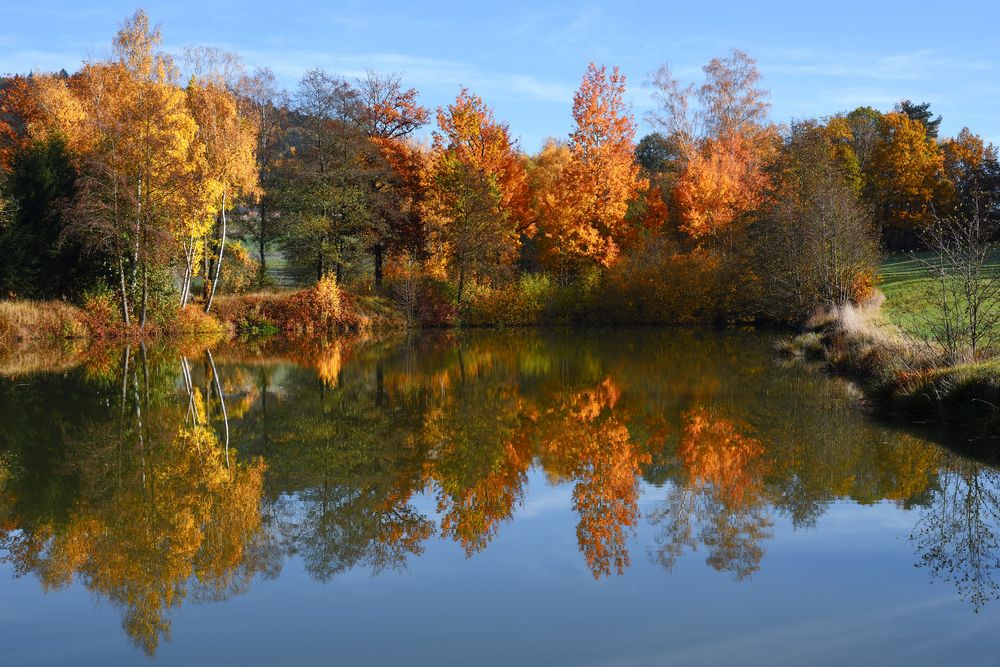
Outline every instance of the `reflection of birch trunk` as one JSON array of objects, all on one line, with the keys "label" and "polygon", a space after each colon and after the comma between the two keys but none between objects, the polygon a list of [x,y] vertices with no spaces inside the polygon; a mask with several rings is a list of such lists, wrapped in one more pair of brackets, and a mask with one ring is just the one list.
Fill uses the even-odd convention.
[{"label": "reflection of birch trunk", "polygon": [[229,431],[228,416],[222,387],[218,376],[217,369],[210,351],[206,349],[206,353],[210,366],[216,390],[218,395],[222,413],[224,425],[225,441],[225,453],[227,469],[230,469],[229,445],[230,435]]},{"label": "reflection of birch trunk", "polygon": [[121,389],[121,415],[124,416],[126,403],[127,391],[127,382],[130,358],[130,346],[126,345],[123,354],[122,388]]},{"label": "reflection of birch trunk", "polygon": [[135,414],[141,462],[142,478],[142,483],[144,492],[146,491],[147,481],[143,427],[142,403],[139,390],[138,373],[138,369],[133,370],[133,397],[135,408]]},{"label": "reflection of birch trunk", "polygon": [[182,357],[181,360],[182,375],[188,395],[188,408],[187,419],[191,419],[194,426],[198,425],[200,421],[197,406],[194,395],[194,389],[189,362],[186,357]]}]

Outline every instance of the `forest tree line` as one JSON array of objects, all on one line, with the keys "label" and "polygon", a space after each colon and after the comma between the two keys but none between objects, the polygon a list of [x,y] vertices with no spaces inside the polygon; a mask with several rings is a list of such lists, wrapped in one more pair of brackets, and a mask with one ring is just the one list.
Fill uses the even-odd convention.
[{"label": "forest tree line", "polygon": [[141,10],[122,24],[109,57],[86,62],[76,73],[14,75],[0,81],[0,291],[4,298],[66,299],[109,307],[126,325],[140,326],[194,304],[209,313],[216,294],[271,287],[274,264],[302,283],[329,278],[353,292],[385,295],[422,322],[491,322],[524,308],[542,309],[551,320],[677,321],[717,319],[798,320],[817,304],[864,300],[874,289],[882,251],[919,248],[932,221],[942,218],[995,220],[1000,189],[997,149],[966,128],[953,138],[939,138],[939,122],[927,103],[902,102],[886,113],[869,107],[781,126],[771,119],[768,96],[753,58],[738,50],[708,63],[699,84],[678,82],[666,64],[650,77],[655,107],[646,118],[655,131],[638,139],[637,123],[625,99],[626,79],[619,69],[590,64],[573,99],[571,132],[528,155],[483,98],[463,87],[450,105],[427,110],[399,75],[370,72],[354,81],[316,68],[305,73],[292,93],[283,91],[270,70],[247,68],[237,56],[212,48],[189,48],[176,58],[160,51],[160,34]]}]

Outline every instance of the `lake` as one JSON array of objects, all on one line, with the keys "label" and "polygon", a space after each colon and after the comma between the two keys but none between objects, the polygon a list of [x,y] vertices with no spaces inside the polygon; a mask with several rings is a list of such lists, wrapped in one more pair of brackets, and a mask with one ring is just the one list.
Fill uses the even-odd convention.
[{"label": "lake", "polygon": [[0,657],[2,665],[118,664],[205,665],[344,664],[350,665],[983,664],[1000,656],[1000,476],[991,461],[1000,444],[970,435],[877,420],[863,410],[859,390],[849,381],[773,355],[773,334],[662,329],[550,330],[424,334],[410,339],[347,340],[309,348],[243,345],[64,350],[5,358],[0,372]]}]

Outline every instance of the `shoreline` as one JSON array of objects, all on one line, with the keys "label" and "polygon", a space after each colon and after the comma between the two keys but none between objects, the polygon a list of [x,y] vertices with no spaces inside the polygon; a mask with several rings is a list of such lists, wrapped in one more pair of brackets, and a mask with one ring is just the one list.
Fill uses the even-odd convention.
[{"label": "shoreline", "polygon": [[785,356],[820,361],[827,371],[845,375],[857,381],[865,397],[866,404],[875,415],[891,418],[919,419],[942,425],[959,425],[965,429],[991,435],[1000,435],[1000,360],[988,360],[958,364],[948,364],[926,346],[907,338],[879,316],[879,304],[872,306],[833,308],[807,324],[805,332],[776,344],[777,351]]}]

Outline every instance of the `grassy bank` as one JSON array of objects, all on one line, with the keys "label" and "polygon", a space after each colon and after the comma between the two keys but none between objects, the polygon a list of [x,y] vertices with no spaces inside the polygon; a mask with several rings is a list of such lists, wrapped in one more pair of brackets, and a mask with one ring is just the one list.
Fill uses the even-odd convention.
[{"label": "grassy bank", "polygon": [[807,326],[807,331],[792,339],[779,342],[778,350],[788,355],[824,361],[834,371],[851,374],[861,380],[867,391],[870,407],[879,412],[919,419],[930,419],[990,431],[1000,430],[1000,359],[961,364],[946,364],[940,352],[897,325],[893,311],[882,307],[881,299],[860,307],[847,306],[831,308],[814,316]]},{"label": "grassy bank", "polygon": [[291,340],[311,338],[320,339],[341,333],[406,327],[406,320],[389,300],[377,297],[353,297],[343,292],[331,279],[303,289],[220,296],[215,299],[211,314],[204,313],[201,304],[190,304],[183,309],[160,309],[144,328],[124,323],[112,300],[105,296],[87,299],[80,307],[61,301],[0,301],[0,351],[24,350],[91,341],[135,340],[164,337],[175,338],[193,337],[213,340],[236,337],[279,337]]},{"label": "grassy bank", "polygon": [[85,313],[81,308],[59,301],[0,301],[0,349],[36,343],[48,343],[89,337],[90,331]]}]

